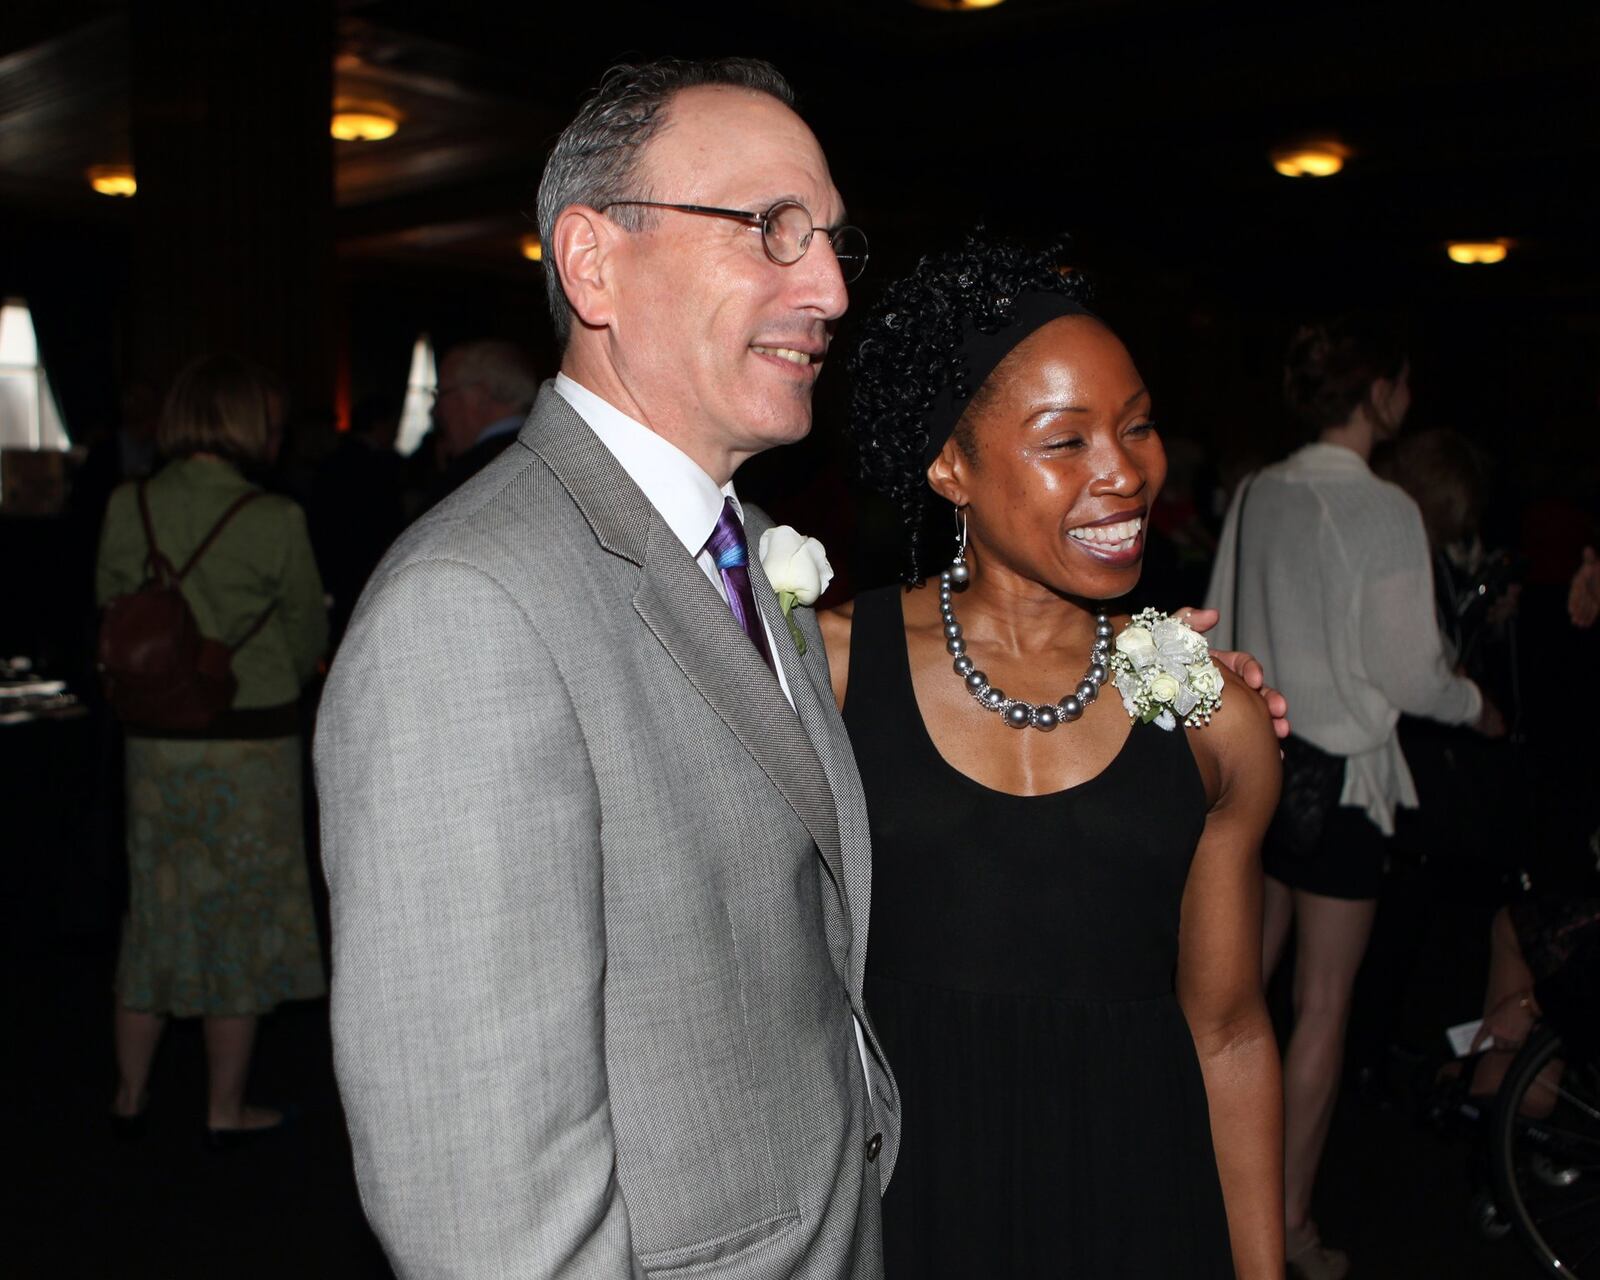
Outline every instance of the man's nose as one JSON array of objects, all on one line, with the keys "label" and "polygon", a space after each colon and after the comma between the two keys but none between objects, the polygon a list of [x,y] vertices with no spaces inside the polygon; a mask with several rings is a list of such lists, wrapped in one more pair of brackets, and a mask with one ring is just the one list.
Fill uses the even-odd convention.
[{"label": "man's nose", "polygon": [[794,273],[797,306],[817,312],[824,321],[833,321],[842,316],[848,305],[848,292],[840,265],[829,236],[819,228],[814,233],[804,255],[788,269]]}]

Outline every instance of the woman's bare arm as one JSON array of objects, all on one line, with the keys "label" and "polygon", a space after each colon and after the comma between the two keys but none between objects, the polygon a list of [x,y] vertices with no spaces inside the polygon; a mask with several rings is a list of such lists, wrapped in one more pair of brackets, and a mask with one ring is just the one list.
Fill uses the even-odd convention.
[{"label": "woman's bare arm", "polygon": [[1194,1039],[1207,1093],[1214,1146],[1228,1220],[1236,1271],[1241,1280],[1284,1276],[1283,1219],[1282,1112],[1279,1055],[1262,993],[1261,873],[1258,850],[1277,800],[1280,781],[1279,752],[1267,705],[1234,676],[1225,676],[1224,708],[1191,738],[1213,801],[1187,882],[1182,908],[1177,993]]},{"label": "woman's bare arm", "polygon": [[853,601],[848,601],[841,605],[819,612],[818,619],[828,659],[832,687],[837,706],[843,711],[848,683],[850,647],[853,613]]}]

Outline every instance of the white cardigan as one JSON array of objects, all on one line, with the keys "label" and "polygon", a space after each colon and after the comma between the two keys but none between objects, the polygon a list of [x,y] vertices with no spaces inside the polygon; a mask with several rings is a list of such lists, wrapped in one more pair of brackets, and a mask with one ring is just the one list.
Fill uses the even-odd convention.
[{"label": "white cardigan", "polygon": [[[1452,673],[1435,619],[1431,561],[1420,511],[1399,487],[1376,478],[1358,454],[1341,446],[1315,442],[1262,471],[1236,493],[1227,515],[1206,601],[1223,615],[1211,638],[1219,648],[1243,648],[1262,660],[1270,681],[1288,696],[1293,733],[1325,751],[1348,758],[1341,804],[1362,808],[1385,834],[1393,834],[1395,806],[1417,807],[1416,789],[1398,744],[1396,725],[1402,711],[1453,725],[1477,720],[1484,702],[1475,683]],[[1238,553],[1241,493],[1245,504],[1243,551]]]}]

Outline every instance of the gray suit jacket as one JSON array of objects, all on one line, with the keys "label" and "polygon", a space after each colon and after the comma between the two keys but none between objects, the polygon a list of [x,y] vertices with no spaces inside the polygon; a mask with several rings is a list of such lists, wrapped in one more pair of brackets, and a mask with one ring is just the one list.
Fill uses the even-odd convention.
[{"label": "gray suit jacket", "polygon": [[[547,385],[515,445],[406,533],[374,574],[339,652],[323,700],[314,753],[333,917],[335,1057],[364,1206],[400,1276],[870,1278],[880,1274],[877,1200],[897,1150],[898,1098],[860,1002],[869,902],[867,826],[860,783],[831,694],[823,646],[810,610],[796,611],[809,648],[797,655],[754,554],[750,573],[784,663],[795,709],[692,557],[581,419]],[[872,1096],[863,1082],[851,1012],[867,1026]],[[752,552],[767,521],[752,507],[746,521]]]}]

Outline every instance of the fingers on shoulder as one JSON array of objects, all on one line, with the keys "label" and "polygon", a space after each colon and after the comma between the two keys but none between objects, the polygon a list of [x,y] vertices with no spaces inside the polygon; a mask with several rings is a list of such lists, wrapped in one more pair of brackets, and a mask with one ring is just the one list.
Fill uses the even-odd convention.
[{"label": "fingers on shoulder", "polygon": [[1248,763],[1270,762],[1275,774],[1279,757],[1278,742],[1266,700],[1258,690],[1252,688],[1230,670],[1223,668],[1222,707],[1214,714],[1209,730],[1217,731],[1218,745],[1225,757]]}]

